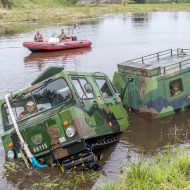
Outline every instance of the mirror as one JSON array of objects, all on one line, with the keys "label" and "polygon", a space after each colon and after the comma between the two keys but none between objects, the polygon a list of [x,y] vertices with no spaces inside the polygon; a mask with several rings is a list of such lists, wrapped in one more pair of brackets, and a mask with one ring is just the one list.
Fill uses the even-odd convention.
[{"label": "mirror", "polygon": [[120,94],[116,92],[114,95],[115,99],[117,103],[121,102]]},{"label": "mirror", "polygon": [[88,93],[92,93],[93,91],[93,89],[90,83],[86,83],[84,86],[85,91]]}]

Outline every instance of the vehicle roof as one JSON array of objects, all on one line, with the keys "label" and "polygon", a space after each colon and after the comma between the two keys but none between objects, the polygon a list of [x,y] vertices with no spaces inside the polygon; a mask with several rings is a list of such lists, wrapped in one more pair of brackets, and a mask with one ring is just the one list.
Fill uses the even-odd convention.
[{"label": "vehicle roof", "polygon": [[63,67],[52,66],[48,68],[35,79],[31,84],[32,85],[33,85],[37,84],[41,82],[58,74],[71,75],[80,75],[83,76],[81,75],[89,76],[87,75],[92,76],[107,76],[103,73],[99,72],[90,73],[92,72],[86,72],[70,71],[64,71],[64,67]]},{"label": "vehicle roof", "polygon": [[[31,84],[32,85],[19,90],[17,90],[11,93],[12,98],[13,97],[18,95],[21,94],[27,93],[27,92],[37,88],[41,85],[40,83],[44,81],[48,81],[49,78],[50,80],[59,78],[63,76],[68,77],[73,75],[74,76],[80,76],[78,77],[85,76],[92,76],[92,77],[96,76],[103,77],[107,77],[107,75],[103,73],[99,72],[95,72],[93,73],[89,72],[85,72],[69,71],[64,71],[64,67],[62,67],[52,66],[48,68],[35,79]],[[4,103],[4,98],[3,101]]]},{"label": "vehicle roof", "polygon": [[63,71],[64,69],[64,67],[50,67],[47,69],[36,78],[31,84],[32,85],[36,84],[42,81],[55,75]]},{"label": "vehicle roof", "polygon": [[190,50],[184,49],[180,49],[174,50],[171,49],[145,56],[131,60],[118,64],[118,71],[121,72],[138,75],[141,76],[149,77],[168,74],[174,72],[190,67]]}]

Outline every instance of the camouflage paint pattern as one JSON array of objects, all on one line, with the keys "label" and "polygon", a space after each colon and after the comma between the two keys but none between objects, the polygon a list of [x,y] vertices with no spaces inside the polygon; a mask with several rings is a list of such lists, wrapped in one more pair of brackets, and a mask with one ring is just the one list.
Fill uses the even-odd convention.
[{"label": "camouflage paint pattern", "polygon": [[[182,111],[186,109],[190,104],[190,61],[189,50],[181,49],[177,49],[177,51],[173,50],[168,50],[147,56],[128,61],[120,64],[118,64],[118,71],[114,73],[113,82],[114,87],[116,88],[123,97],[122,101],[125,106],[133,109],[139,112],[143,115],[148,118],[158,118],[167,116],[173,114],[178,111]],[[174,94],[172,92],[173,88],[179,91]],[[176,83],[178,87],[175,87]],[[124,93],[125,87],[126,89]]]},{"label": "camouflage paint pattern", "polygon": [[[35,156],[40,157],[46,154],[48,155],[54,142],[60,142],[60,144],[71,142],[75,140],[86,139],[90,139],[94,137],[103,137],[109,135],[113,135],[125,130],[128,126],[128,115],[123,107],[122,102],[118,99],[118,95],[107,76],[102,73],[92,73],[74,72],[64,71],[62,67],[50,67],[34,81],[30,87],[13,93],[10,101],[14,102],[14,99],[37,89],[40,89],[44,86],[58,79],[63,78],[66,82],[71,92],[69,100],[64,103],[41,112],[33,116],[17,121],[19,128],[24,139],[27,143],[31,151]],[[0,105],[1,109],[0,115],[2,118],[4,131],[1,136],[5,152],[11,149],[7,146],[12,143],[11,136],[14,130],[12,125],[7,124],[6,117],[8,117],[7,112],[4,110],[5,100],[2,100]],[[89,83],[92,88],[93,97],[85,99],[81,98],[71,78],[78,79],[84,79]],[[101,90],[98,85],[96,79],[102,79],[106,81],[112,95],[104,98]],[[70,138],[66,135],[66,128],[71,127],[75,129],[76,133],[74,137]],[[15,144],[17,154],[19,155],[19,149]],[[52,133],[56,134],[54,139],[51,138]]]}]

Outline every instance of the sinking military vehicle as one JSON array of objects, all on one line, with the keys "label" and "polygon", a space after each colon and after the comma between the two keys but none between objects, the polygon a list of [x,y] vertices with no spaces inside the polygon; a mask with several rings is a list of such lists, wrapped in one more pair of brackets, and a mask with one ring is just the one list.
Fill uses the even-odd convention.
[{"label": "sinking military vehicle", "polygon": [[170,49],[131,60],[118,64],[118,71],[114,73],[113,82],[114,85],[121,95],[122,102],[127,108],[132,109],[140,113],[146,117],[151,118],[159,118],[173,114],[178,111],[182,111],[189,107],[190,103],[190,49],[180,49],[174,50]]},{"label": "sinking military vehicle", "polygon": [[92,168],[95,162],[93,152],[98,149],[112,144],[118,140],[117,135],[128,127],[128,117],[126,112],[122,105],[121,99],[107,76],[102,73],[94,73],[74,72],[64,71],[63,67],[48,67],[37,79],[33,81],[30,87],[8,94],[5,99],[0,101],[0,114],[2,118],[2,124],[4,131],[1,136],[7,160],[23,158],[30,160],[33,166],[42,168],[55,163],[65,167],[65,169],[72,169]]}]

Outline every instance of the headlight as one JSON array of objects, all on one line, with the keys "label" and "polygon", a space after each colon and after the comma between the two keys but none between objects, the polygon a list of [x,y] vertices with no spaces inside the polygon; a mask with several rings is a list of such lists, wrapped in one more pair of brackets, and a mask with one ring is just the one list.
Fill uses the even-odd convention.
[{"label": "headlight", "polygon": [[12,150],[8,150],[7,154],[7,158],[10,159],[14,159],[15,157],[15,152]]},{"label": "headlight", "polygon": [[75,128],[71,127],[68,127],[66,130],[66,135],[71,138],[72,137],[74,137],[76,132]]}]

